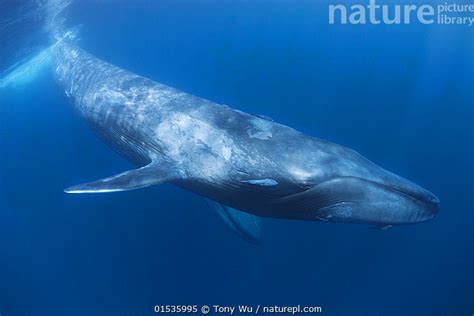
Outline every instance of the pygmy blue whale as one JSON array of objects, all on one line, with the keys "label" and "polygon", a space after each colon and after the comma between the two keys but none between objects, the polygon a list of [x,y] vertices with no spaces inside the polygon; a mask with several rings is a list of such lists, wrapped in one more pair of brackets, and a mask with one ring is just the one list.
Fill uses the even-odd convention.
[{"label": "pygmy blue whale", "polygon": [[63,41],[53,47],[54,73],[58,82],[64,89],[81,118],[110,146],[135,165],[136,169],[90,183],[73,186],[64,191],[71,193],[96,193],[132,190],[167,182],[205,197],[230,228],[246,239],[256,241],[260,234],[260,217],[365,224],[383,227],[393,225],[423,222],[434,217],[438,208],[439,198],[421,187],[376,165],[351,149],[304,134],[263,116],[249,114],[189,94],[125,70],[101,60],[81,49],[74,43]]}]

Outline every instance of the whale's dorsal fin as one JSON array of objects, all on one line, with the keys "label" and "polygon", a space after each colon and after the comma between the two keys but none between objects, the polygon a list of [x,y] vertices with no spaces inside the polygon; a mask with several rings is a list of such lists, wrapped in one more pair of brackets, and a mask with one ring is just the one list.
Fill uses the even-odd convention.
[{"label": "whale's dorsal fin", "polygon": [[266,120],[274,122],[272,121],[274,121],[271,117],[264,115],[258,114],[256,114],[254,115],[260,118]]},{"label": "whale's dorsal fin", "polygon": [[229,228],[240,237],[247,241],[251,243],[258,244],[260,240],[261,236],[261,218],[257,216],[237,210],[216,202],[209,199],[206,199],[212,209],[216,212],[226,225]]},{"label": "whale's dorsal fin", "polygon": [[158,163],[153,162],[141,168],[124,172],[117,175],[92,182],[78,185],[70,187],[65,190],[66,193],[98,193],[117,192],[138,189],[165,182],[176,178],[175,176],[159,167]]}]

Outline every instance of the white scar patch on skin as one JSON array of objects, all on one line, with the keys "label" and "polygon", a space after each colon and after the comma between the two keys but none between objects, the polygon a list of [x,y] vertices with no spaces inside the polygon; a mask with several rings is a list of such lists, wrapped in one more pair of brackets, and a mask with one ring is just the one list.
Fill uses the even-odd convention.
[{"label": "white scar patch on skin", "polygon": [[242,182],[251,184],[256,185],[268,187],[270,186],[274,186],[278,185],[278,182],[276,180],[272,179],[256,179],[254,180],[248,180],[242,181]]},{"label": "white scar patch on skin", "polygon": [[301,181],[305,181],[311,179],[314,175],[314,171],[311,171],[303,169],[297,166],[292,166],[288,167],[288,172],[295,178]]},{"label": "white scar patch on skin", "polygon": [[247,133],[250,138],[254,138],[262,140],[267,140],[273,137],[272,130],[272,123],[269,121],[263,119],[257,118],[255,118],[251,120],[252,125],[248,130],[247,128]]},{"label": "white scar patch on skin", "polygon": [[155,129],[156,138],[160,139],[167,151],[167,155],[176,162],[181,165],[186,165],[188,170],[193,174],[203,174],[216,175],[224,173],[226,166],[225,162],[230,160],[234,153],[234,142],[225,132],[216,128],[210,124],[202,120],[195,118],[187,113],[173,113],[159,124]]},{"label": "white scar patch on skin", "polygon": [[231,157],[232,153],[232,149],[229,147],[225,147],[222,149],[223,157],[227,160],[229,160]]},{"label": "white scar patch on skin", "polygon": [[337,216],[344,218],[348,218],[352,216],[352,207],[348,205],[342,205],[338,206],[336,214],[337,214]]}]

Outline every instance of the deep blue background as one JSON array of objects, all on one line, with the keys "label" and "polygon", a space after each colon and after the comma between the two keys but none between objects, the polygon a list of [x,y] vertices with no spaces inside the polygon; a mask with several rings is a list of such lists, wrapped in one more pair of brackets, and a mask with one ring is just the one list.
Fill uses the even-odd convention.
[{"label": "deep blue background", "polygon": [[[116,174],[132,167],[101,143],[76,117],[61,90],[55,85],[50,71],[42,71],[32,83],[0,90],[0,315],[151,315],[155,304],[216,304],[321,305],[325,315],[471,315],[474,311],[474,42],[473,29],[465,26],[408,25],[394,26],[354,26],[328,25],[326,1],[157,1],[91,1],[72,4],[68,25],[82,24],[80,45],[102,59],[187,92],[252,113],[263,114],[315,136],[349,146],[379,164],[422,185],[438,195],[442,202],[439,217],[427,223],[378,231],[363,226],[265,220],[263,243],[258,247],[243,242],[224,227],[200,197],[167,185],[130,192],[98,195],[65,195],[62,190],[68,186]],[[41,17],[20,22],[0,25],[2,67],[47,44],[47,36],[40,31]],[[4,22],[9,15],[20,2],[4,1],[1,16]]]}]

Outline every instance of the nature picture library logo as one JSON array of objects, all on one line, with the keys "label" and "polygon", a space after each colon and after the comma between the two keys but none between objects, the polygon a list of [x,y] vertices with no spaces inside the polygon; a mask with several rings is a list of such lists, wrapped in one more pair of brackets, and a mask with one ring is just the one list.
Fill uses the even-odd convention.
[{"label": "nature picture library logo", "polygon": [[346,4],[335,4],[329,5],[329,24],[351,24],[355,25],[360,24],[371,24],[375,25],[382,24],[392,25],[418,23],[425,24],[454,25],[463,25],[471,27],[474,23],[474,0],[470,3],[465,3],[445,2],[437,4],[424,4],[420,5],[410,4],[379,4],[374,0],[370,0],[363,3],[358,3],[350,5]]}]

